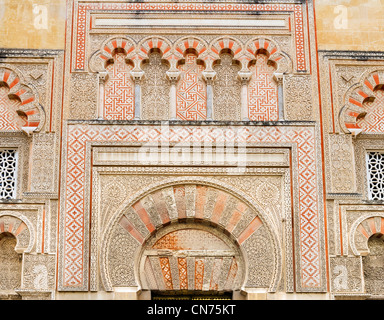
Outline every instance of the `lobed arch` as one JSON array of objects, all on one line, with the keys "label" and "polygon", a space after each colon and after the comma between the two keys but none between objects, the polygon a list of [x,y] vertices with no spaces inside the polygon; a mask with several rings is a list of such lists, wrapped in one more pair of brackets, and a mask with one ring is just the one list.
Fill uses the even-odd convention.
[{"label": "lobed arch", "polygon": [[[205,56],[204,61],[207,65],[207,72],[213,72],[213,66],[220,63],[220,57],[222,53],[228,53],[232,55],[233,61],[238,62],[241,66],[243,63],[243,48],[242,43],[238,40],[232,37],[224,36],[226,37],[215,38],[217,39],[213,40],[209,46],[209,53]],[[242,68],[244,69],[244,64]]]},{"label": "lobed arch", "polygon": [[254,60],[257,54],[261,53],[266,55],[268,59],[268,62],[274,65],[276,70],[275,74],[281,74],[288,73],[292,72],[292,64],[288,56],[283,53],[276,42],[270,39],[263,37],[257,37],[247,42],[244,48],[244,59],[250,63]]},{"label": "lobed arch", "polygon": [[350,243],[351,249],[354,255],[359,256],[366,256],[369,254],[368,241],[372,236],[376,236],[381,237],[384,241],[384,215],[380,214],[369,214],[361,217],[355,221],[350,230]]},{"label": "lobed arch", "polygon": [[199,59],[203,59],[204,57],[208,55],[209,51],[208,50],[208,43],[202,39],[198,37],[186,37],[179,39],[174,45],[174,52],[178,59],[183,59],[187,53],[192,51],[196,54]]},{"label": "lobed arch", "polygon": [[6,86],[9,90],[8,95],[9,99],[17,99],[20,103],[19,107],[16,111],[18,115],[26,119],[26,124],[21,129],[29,135],[30,133],[40,131],[44,123],[45,114],[43,109],[38,102],[38,96],[35,90],[30,86],[26,84],[20,73],[6,66],[7,67],[0,67],[0,86]]},{"label": "lobed arch", "polygon": [[219,58],[220,54],[223,50],[229,50],[232,54],[234,58],[234,59],[238,60],[241,58],[243,50],[242,45],[240,41],[232,37],[221,37],[219,38],[214,40],[210,46],[210,52],[216,60],[217,59]]},{"label": "lobed arch", "polygon": [[[248,277],[248,269],[255,268],[253,258],[248,256],[244,246],[248,244],[247,240],[251,238],[262,227],[269,235],[271,248],[269,251],[273,257],[270,277],[267,286],[271,292],[276,291],[281,278],[282,268],[282,253],[278,233],[269,217],[264,213],[252,199],[241,191],[231,186],[211,179],[197,178],[190,177],[173,179],[154,184],[145,191],[139,192],[125,201],[106,226],[102,239],[101,258],[101,279],[106,291],[113,291],[113,287],[110,272],[110,263],[108,259],[114,230],[125,230],[126,234],[130,234],[130,241],[134,242],[136,247],[134,260],[130,259],[130,263],[135,263],[135,276],[136,282],[142,289],[139,268],[142,251],[148,249],[147,245],[156,234],[168,227],[177,229],[180,224],[193,223],[206,226],[216,230],[221,230],[220,234],[226,236],[232,243],[236,243],[239,251],[244,259],[244,278],[238,286],[243,287],[247,285]],[[233,211],[222,213],[220,206],[224,198],[233,200]],[[194,194],[194,210],[191,210],[190,194]],[[210,208],[211,215],[205,214],[203,203]],[[203,195],[211,201],[201,202]],[[208,193],[216,195],[208,197]],[[153,204],[162,204],[157,207]],[[195,189],[195,193],[190,192]]]},{"label": "lobed arch", "polygon": [[119,49],[123,50],[129,59],[142,61],[147,58],[149,53],[155,49],[159,50],[165,59],[169,61],[172,65],[184,57],[186,51],[193,49],[201,60],[212,63],[219,58],[220,54],[223,50],[230,51],[235,60],[240,60],[243,64],[243,69],[247,69],[247,65],[255,56],[261,50],[267,54],[270,61],[278,65],[277,71],[282,73],[287,72],[291,69],[291,62],[288,56],[282,52],[274,40],[263,37],[258,37],[248,41],[245,45],[235,38],[227,36],[216,38],[210,44],[198,37],[194,36],[183,37],[173,44],[165,38],[160,36],[151,36],[141,40],[137,45],[133,39],[126,37],[114,37],[110,38],[103,43],[98,51],[93,54],[90,59],[90,69],[94,72],[99,72],[106,70],[101,66],[113,58],[113,52]]},{"label": "lobed arch", "polygon": [[102,50],[100,55],[100,59],[104,60],[107,64],[109,61],[114,59],[114,53],[119,50],[123,52],[127,57],[127,58],[132,57],[133,54],[135,50],[135,46],[134,41],[126,37],[117,37],[119,38],[114,38],[110,39],[102,46]]},{"label": "lobed arch", "polygon": [[18,254],[25,253],[29,253],[33,250],[35,242],[35,235],[34,228],[31,222],[23,215],[18,213],[12,212],[0,212],[0,234],[7,233],[12,235],[16,238],[17,242],[15,250]]},{"label": "lobed arch", "polygon": [[166,39],[160,36],[155,36],[157,37],[148,37],[142,40],[137,46],[137,53],[140,60],[148,59],[147,58],[151,51],[156,50],[162,53],[163,59],[170,61],[170,60],[174,59],[174,54],[172,50],[172,44]]},{"label": "lobed arch", "polygon": [[339,119],[340,127],[344,133],[351,133],[354,135],[360,134],[363,130],[358,123],[359,119],[362,119],[367,116],[367,111],[363,105],[367,102],[373,102],[376,98],[376,91],[379,89],[383,89],[384,85],[384,70],[378,70],[363,76],[361,81],[350,88],[347,92],[344,98],[344,107],[340,110]]},{"label": "lobed arch", "polygon": [[107,40],[101,45],[100,50],[96,51],[90,58],[89,67],[92,72],[106,73],[106,69],[108,65],[114,61],[116,52],[122,52],[131,63],[135,59],[135,55],[136,47],[135,43],[132,38],[126,37],[112,37]]}]

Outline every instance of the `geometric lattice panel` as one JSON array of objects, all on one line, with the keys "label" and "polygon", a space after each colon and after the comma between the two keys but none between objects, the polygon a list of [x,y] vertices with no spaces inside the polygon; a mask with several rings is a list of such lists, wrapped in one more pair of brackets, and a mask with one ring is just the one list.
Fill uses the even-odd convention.
[{"label": "geometric lattice panel", "polygon": [[109,120],[132,120],[134,117],[134,85],[131,79],[130,74],[132,67],[125,62],[125,55],[120,53],[115,55],[114,63],[109,65],[106,69],[109,74],[109,78],[105,85],[104,119]]},{"label": "geometric lattice panel", "polygon": [[16,150],[0,150],[0,199],[4,200],[7,199],[15,199],[16,181],[16,175],[17,163]]},{"label": "geometric lattice panel", "polygon": [[177,87],[177,118],[183,120],[188,120],[192,121],[197,120],[206,120],[207,114],[207,110],[206,101],[207,97],[206,86],[202,77],[202,72],[204,71],[204,67],[196,63],[197,57],[193,54],[188,54],[185,58],[185,63],[178,68],[183,73]]},{"label": "geometric lattice panel", "polygon": [[256,64],[251,67],[252,74],[252,78],[249,84],[248,91],[248,97],[249,119],[252,121],[278,121],[278,107],[277,86],[273,78],[273,73],[275,72],[275,68],[267,63],[268,59],[266,55],[262,54],[258,54],[256,57]]},{"label": "geometric lattice panel", "polygon": [[369,152],[367,155],[368,178],[369,180],[369,194],[371,200],[384,200],[384,153],[376,152]]},{"label": "geometric lattice panel", "polygon": [[367,113],[365,117],[357,121],[358,126],[362,129],[364,133],[384,133],[384,90],[376,90],[375,93],[375,97],[374,101],[365,103],[364,102],[363,107]]}]

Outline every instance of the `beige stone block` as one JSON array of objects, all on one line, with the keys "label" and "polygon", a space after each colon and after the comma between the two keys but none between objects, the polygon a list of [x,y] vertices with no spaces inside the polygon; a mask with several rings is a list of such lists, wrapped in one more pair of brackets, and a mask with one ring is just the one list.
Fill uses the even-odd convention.
[{"label": "beige stone block", "polygon": [[354,0],[348,1],[342,0],[322,1],[316,1],[316,21],[317,25],[319,49],[324,50],[350,50],[373,51],[381,50],[384,44],[384,40],[382,36],[384,29],[384,25],[382,21],[384,10],[384,5],[382,1],[370,0],[366,1],[358,0]]},{"label": "beige stone block", "polygon": [[31,0],[27,1],[9,0],[0,0],[0,48],[7,48],[38,49],[64,49],[66,10],[66,0]]}]

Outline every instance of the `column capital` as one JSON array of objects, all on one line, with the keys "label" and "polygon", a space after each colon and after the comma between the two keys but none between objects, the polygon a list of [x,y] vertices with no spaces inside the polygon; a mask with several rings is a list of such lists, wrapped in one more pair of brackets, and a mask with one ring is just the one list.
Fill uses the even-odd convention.
[{"label": "column capital", "polygon": [[213,81],[216,76],[216,72],[214,71],[203,71],[202,75],[203,75],[204,80],[206,81],[208,85],[211,85]]},{"label": "column capital", "polygon": [[239,71],[238,74],[238,76],[243,85],[247,85],[251,79],[252,77],[252,72],[248,71]]},{"label": "column capital", "polygon": [[142,79],[144,75],[144,71],[136,71],[132,70],[130,73],[132,78],[135,83],[135,84],[140,83],[140,82]]},{"label": "column capital", "polygon": [[282,73],[274,73],[273,75],[273,79],[280,85],[281,83],[282,85],[283,79],[284,74]]},{"label": "column capital", "polygon": [[108,72],[104,71],[98,73],[100,83],[105,84],[106,81],[108,80],[109,76]]},{"label": "column capital", "polygon": [[167,71],[166,73],[169,80],[170,80],[171,84],[175,85],[179,79],[181,72],[179,71]]}]

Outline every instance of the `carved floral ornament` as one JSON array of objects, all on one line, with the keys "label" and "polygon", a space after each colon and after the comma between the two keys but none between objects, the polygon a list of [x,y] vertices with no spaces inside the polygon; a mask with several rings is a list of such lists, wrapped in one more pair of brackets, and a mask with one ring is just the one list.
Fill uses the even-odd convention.
[{"label": "carved floral ornament", "polygon": [[[17,100],[17,110],[15,110],[18,116],[23,119],[21,130],[30,135],[31,133],[40,131],[44,123],[44,116],[45,114],[43,108],[38,101],[38,96],[35,90],[31,86],[26,84],[20,73],[7,66],[5,67],[0,67],[0,86],[9,90],[7,94],[8,99]],[[7,131],[14,131],[14,127],[10,125],[8,130],[7,126],[2,130]]]},{"label": "carved floral ornament", "polygon": [[[381,103],[381,94],[384,84],[384,71],[378,70],[362,77],[362,79],[359,83],[352,86],[345,95],[345,105],[341,110],[339,116],[340,125],[344,133],[351,133],[356,136],[363,132],[368,133],[384,133],[383,126],[384,122],[384,118],[381,111],[384,110],[384,106],[381,106],[370,108],[368,104],[376,102]],[[369,130],[362,125],[363,121],[368,121]]]},{"label": "carved floral ornament", "polygon": [[[111,38],[104,42],[99,50],[92,55],[89,61],[89,66],[91,71],[107,76],[106,67],[113,60],[116,52],[123,52],[126,56],[126,60],[131,62],[135,66],[131,73],[133,79],[139,78],[143,77],[142,62],[148,58],[149,53],[155,50],[162,54],[162,59],[167,60],[170,66],[167,77],[171,78],[174,72],[177,78],[179,71],[177,66],[184,59],[186,54],[192,52],[196,54],[199,60],[203,62],[205,66],[204,74],[206,79],[215,77],[213,66],[215,61],[219,60],[221,52],[230,52],[235,60],[239,61],[242,67],[238,77],[243,80],[244,75],[250,74],[249,67],[250,62],[255,59],[256,55],[260,53],[266,54],[268,58],[268,62],[276,65],[275,79],[279,79],[279,75],[292,72],[292,62],[290,58],[280,50],[278,46],[273,40],[259,37],[247,42],[245,45],[238,40],[232,37],[221,37],[216,39],[209,44],[201,38],[193,36],[181,38],[173,44],[168,40],[160,36],[156,37],[149,37],[142,40],[137,44],[134,40],[128,37],[117,37]],[[251,80],[248,76],[247,80]]]}]

